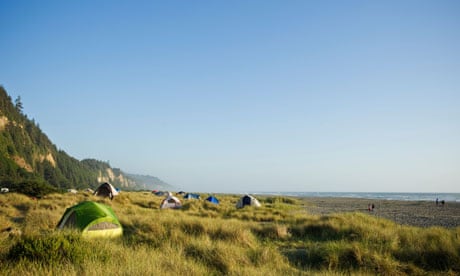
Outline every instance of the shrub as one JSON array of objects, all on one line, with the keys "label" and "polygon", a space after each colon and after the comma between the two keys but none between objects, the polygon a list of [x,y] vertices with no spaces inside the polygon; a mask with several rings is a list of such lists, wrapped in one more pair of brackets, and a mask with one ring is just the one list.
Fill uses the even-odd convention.
[{"label": "shrub", "polygon": [[58,190],[54,187],[42,181],[32,180],[28,181],[27,181],[16,184],[9,187],[11,192],[16,192],[24,194],[30,196],[38,198],[40,198],[48,194],[57,192]]}]

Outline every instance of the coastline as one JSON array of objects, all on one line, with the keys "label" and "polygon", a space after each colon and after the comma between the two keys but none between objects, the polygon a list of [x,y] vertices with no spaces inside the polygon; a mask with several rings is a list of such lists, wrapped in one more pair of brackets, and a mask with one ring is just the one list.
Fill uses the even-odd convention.
[{"label": "coastline", "polygon": [[[362,212],[367,214],[392,220],[398,224],[422,227],[428,227],[437,226],[449,228],[460,227],[460,202],[446,202],[444,205],[440,204],[436,205],[435,201],[409,201],[397,200],[375,199],[352,198],[342,197],[300,197],[306,204],[305,208],[311,215],[327,215],[335,213],[352,212]],[[368,210],[368,204],[374,204],[375,207],[373,211]]]}]

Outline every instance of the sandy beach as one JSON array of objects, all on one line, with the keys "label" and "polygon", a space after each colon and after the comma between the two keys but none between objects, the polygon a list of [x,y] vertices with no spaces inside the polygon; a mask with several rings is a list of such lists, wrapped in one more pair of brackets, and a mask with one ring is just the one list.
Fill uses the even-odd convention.
[{"label": "sandy beach", "polygon": [[[306,209],[309,213],[314,214],[322,215],[345,212],[363,212],[375,216],[389,219],[401,224],[423,227],[439,226],[451,228],[460,226],[460,202],[446,202],[443,206],[442,204],[436,205],[435,201],[408,201],[382,200],[347,198],[317,197],[303,198],[307,203]],[[375,207],[373,211],[368,211],[368,204],[374,204]]]}]

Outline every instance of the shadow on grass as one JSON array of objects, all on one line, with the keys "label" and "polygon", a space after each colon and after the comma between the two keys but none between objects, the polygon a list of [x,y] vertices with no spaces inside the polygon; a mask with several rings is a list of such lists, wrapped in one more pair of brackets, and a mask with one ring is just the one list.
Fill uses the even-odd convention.
[{"label": "shadow on grass", "polygon": [[185,251],[185,255],[190,258],[218,271],[220,275],[227,275],[229,271],[229,267],[226,261],[218,250],[212,248],[208,248],[194,245],[190,245],[186,246]]},{"label": "shadow on grass", "polygon": [[149,202],[133,202],[133,204],[138,206],[142,208],[151,209],[157,209],[159,208],[158,203],[151,201],[147,201]]},{"label": "shadow on grass", "polygon": [[325,255],[318,252],[314,252],[310,251],[306,248],[302,248],[298,249],[287,249],[282,251],[283,255],[285,255],[289,262],[294,266],[301,269],[319,269],[327,267],[327,259]]},{"label": "shadow on grass", "polygon": [[331,269],[345,271],[351,271],[356,270],[363,266],[363,260],[359,248],[347,247],[332,249],[320,245],[316,246],[314,245],[310,247],[294,249],[287,249],[282,252],[287,258],[291,264],[300,269],[311,269],[318,270]]},{"label": "shadow on grass", "polygon": [[148,246],[154,248],[160,248],[164,242],[166,242],[168,238],[168,234],[158,232],[158,229],[154,229],[152,225],[145,223],[137,222],[132,223],[134,224],[126,224],[122,223],[123,229],[123,235],[122,240],[125,245],[131,247],[144,246]]},{"label": "shadow on grass", "polygon": [[310,224],[294,226],[289,229],[291,234],[294,239],[305,239],[313,241],[322,241],[347,240],[352,241],[358,239],[359,233],[351,229],[340,229],[331,225],[322,223],[320,224]]}]

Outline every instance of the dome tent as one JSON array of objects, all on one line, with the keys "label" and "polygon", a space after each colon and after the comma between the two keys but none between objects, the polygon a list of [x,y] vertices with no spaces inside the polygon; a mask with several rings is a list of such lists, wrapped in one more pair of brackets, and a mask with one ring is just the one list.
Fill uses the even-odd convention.
[{"label": "dome tent", "polygon": [[111,184],[106,182],[102,184],[95,190],[94,195],[104,197],[108,197],[112,200],[114,196],[118,195],[119,191],[112,186]]},{"label": "dome tent", "polygon": [[219,204],[219,201],[216,197],[212,196],[208,196],[210,197],[206,198],[206,201],[208,201],[215,204]]},{"label": "dome tent", "polygon": [[122,235],[123,231],[122,227],[115,214],[109,206],[91,201],[85,201],[68,208],[67,208],[57,226],[58,229],[63,229],[67,228],[81,230],[83,236],[92,237],[116,237]]},{"label": "dome tent", "polygon": [[254,197],[250,195],[246,195],[242,197],[241,197],[237,203],[236,206],[236,208],[242,208],[246,206],[251,206],[260,207],[261,205],[259,201]]},{"label": "dome tent", "polygon": [[166,198],[164,199],[163,200],[160,205],[160,209],[169,209],[167,208],[174,209],[178,209],[182,207],[182,205],[179,199],[171,194],[169,191],[168,194]]},{"label": "dome tent", "polygon": [[198,194],[191,193],[187,193],[184,197],[184,199],[200,199],[200,195]]}]

